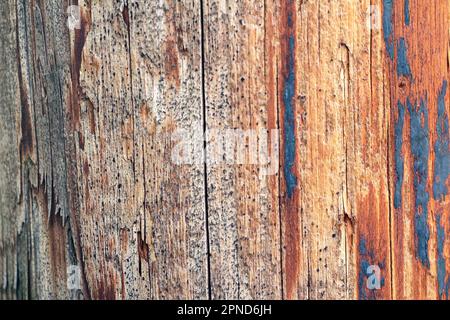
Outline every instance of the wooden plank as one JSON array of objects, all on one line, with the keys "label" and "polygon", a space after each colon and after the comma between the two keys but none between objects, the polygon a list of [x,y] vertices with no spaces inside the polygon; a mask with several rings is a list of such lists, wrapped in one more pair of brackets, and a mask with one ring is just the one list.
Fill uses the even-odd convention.
[{"label": "wooden plank", "polygon": [[[134,200],[131,192],[133,185],[133,166],[129,144],[133,143],[132,131],[133,117],[131,105],[131,87],[129,65],[128,32],[117,3],[107,1],[101,4],[81,1],[76,4],[81,7],[81,19],[80,28],[71,33],[72,85],[72,103],[70,112],[71,128],[74,132],[76,162],[74,167],[78,189],[80,239],[84,263],[84,268],[90,296],[95,299],[114,298],[124,291],[124,286],[122,266],[125,259],[121,252],[122,246],[121,229],[126,218],[134,215]],[[131,223],[126,230],[130,233],[130,238],[136,242],[136,233]],[[138,256],[132,256],[130,272],[135,271],[131,268],[137,263]]]},{"label": "wooden plank", "polygon": [[278,122],[276,92],[277,44],[273,41],[276,26],[274,17],[278,11],[276,3],[257,1],[225,1],[205,0],[204,5],[204,48],[206,117],[208,146],[206,150],[207,167],[209,238],[211,257],[211,290],[213,299],[281,299],[280,236],[278,200]]},{"label": "wooden plank", "polygon": [[347,132],[352,132],[353,142],[347,144],[348,150],[352,150],[351,160],[348,164],[348,175],[352,177],[350,187],[351,201],[356,227],[356,233],[352,235],[355,241],[352,245],[352,254],[356,255],[355,269],[356,275],[354,297],[360,299],[392,299],[391,264],[392,259],[390,226],[392,194],[390,187],[391,178],[389,170],[390,160],[389,151],[393,145],[389,138],[391,128],[389,124],[391,105],[389,101],[389,90],[386,82],[385,67],[388,59],[385,52],[383,37],[382,5],[380,1],[368,1],[355,6],[351,16],[361,17],[358,22],[361,27],[350,40],[354,49],[359,57],[354,62],[350,105],[356,106],[347,113],[349,121]]},{"label": "wooden plank", "polygon": [[73,65],[78,66],[73,72],[75,101],[72,111],[73,128],[78,136],[76,143],[80,230],[84,268],[91,297],[95,299],[112,298],[132,299],[139,298],[167,299],[180,298],[206,298],[208,292],[203,164],[179,165],[172,162],[172,151],[176,143],[172,136],[179,129],[202,128],[200,29],[200,3],[193,1],[176,2],[106,1],[101,2],[79,1],[82,11],[82,27],[75,34],[72,51]]}]

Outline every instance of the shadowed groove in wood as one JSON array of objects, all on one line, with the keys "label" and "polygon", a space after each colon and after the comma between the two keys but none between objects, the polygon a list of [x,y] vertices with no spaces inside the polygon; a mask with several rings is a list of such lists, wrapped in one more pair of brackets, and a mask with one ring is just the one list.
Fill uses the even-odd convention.
[{"label": "shadowed groove in wood", "polygon": [[[202,107],[203,125],[202,129],[204,135],[208,127],[207,126],[206,110],[205,79],[205,41],[204,8],[204,0],[200,0],[200,5],[201,33],[201,53],[202,93]],[[204,188],[205,196],[204,194],[205,204],[205,215],[206,237],[207,255],[208,289],[208,299],[211,300],[212,298],[211,271],[211,261],[210,242],[209,221],[208,214],[209,216],[208,203],[208,176],[207,163],[208,162],[204,161]],[[207,150],[206,139],[203,143],[203,155],[204,159],[207,159]]]}]

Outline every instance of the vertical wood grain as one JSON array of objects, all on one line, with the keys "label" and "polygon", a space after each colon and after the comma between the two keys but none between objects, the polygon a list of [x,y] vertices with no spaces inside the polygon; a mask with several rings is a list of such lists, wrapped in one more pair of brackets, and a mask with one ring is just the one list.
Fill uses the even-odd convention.
[{"label": "vertical wood grain", "polygon": [[87,281],[92,298],[100,299],[142,299],[207,298],[208,288],[203,163],[174,164],[171,153],[176,144],[175,133],[182,129],[202,130],[200,25],[200,3],[193,1],[165,1],[160,3],[136,1],[81,1],[83,24],[81,31],[75,34],[73,52],[74,63],[79,65],[78,101],[73,109],[75,130],[80,140],[76,141],[80,212],[80,231]]},{"label": "vertical wood grain", "polygon": [[[283,195],[282,215],[284,248],[283,268],[285,280],[285,297],[291,299],[349,299],[364,297],[361,287],[366,285],[366,265],[379,264],[386,279],[390,279],[389,260],[389,208],[387,170],[387,127],[386,108],[382,99],[382,59],[379,53],[381,31],[372,33],[369,22],[369,1],[313,2],[299,2],[287,1],[283,8],[280,29],[284,30],[282,40],[281,68],[282,72],[279,89],[283,129],[282,137]],[[358,253],[358,244],[371,246],[362,253],[372,256],[370,263]],[[389,281],[384,283],[383,289],[375,294],[380,297],[390,297]]]},{"label": "vertical wood grain", "polygon": [[[155,299],[172,298],[208,299],[208,284],[207,245],[204,165],[200,156],[197,152],[204,144],[197,137],[203,130],[201,26],[201,1],[189,0],[187,1],[167,1],[159,3],[154,2],[128,1],[128,8],[130,19],[129,33],[131,50],[132,88],[135,117],[136,201],[144,204],[139,209],[143,239],[149,243],[149,279],[152,284],[150,297]],[[177,151],[181,139],[189,141],[194,158],[187,163],[177,163],[174,159],[174,155]]]},{"label": "vertical wood grain", "polygon": [[14,276],[16,273],[16,257],[15,253],[17,228],[16,217],[17,213],[16,204],[20,196],[20,181],[19,134],[21,133],[16,130],[19,124],[19,113],[16,108],[19,103],[20,96],[18,83],[17,52],[16,35],[15,31],[17,18],[14,6],[12,2],[3,2],[0,6],[0,12],[3,19],[0,20],[1,29],[10,31],[1,34],[1,40],[0,57],[5,63],[1,63],[0,70],[1,76],[10,81],[1,86],[0,132],[1,150],[0,191],[1,217],[0,221],[1,241],[1,260],[0,269],[2,277],[1,296],[2,299],[10,299],[15,296]]},{"label": "vertical wood grain", "polygon": [[[280,236],[278,198],[278,148],[270,148],[277,140],[278,121],[276,95],[277,42],[275,31],[275,16],[278,9],[275,3],[259,1],[229,1],[204,0],[204,67],[206,122],[207,195],[211,261],[211,285],[212,299],[277,299],[281,297]],[[252,132],[256,135],[254,140],[248,137]],[[271,164],[276,170],[270,170]],[[259,157],[266,152],[266,157]]]},{"label": "vertical wood grain", "polygon": [[1,297],[25,299],[76,298],[75,294],[67,289],[66,266],[78,264],[79,257],[75,248],[73,225],[69,217],[69,191],[67,185],[67,173],[65,135],[65,109],[68,100],[67,83],[70,62],[68,34],[65,24],[65,5],[58,1],[5,1],[1,4],[2,14],[2,99],[1,108],[2,120],[0,125],[3,144],[1,157],[2,169],[1,187],[2,201],[0,212],[2,231],[1,252],[2,278]]}]

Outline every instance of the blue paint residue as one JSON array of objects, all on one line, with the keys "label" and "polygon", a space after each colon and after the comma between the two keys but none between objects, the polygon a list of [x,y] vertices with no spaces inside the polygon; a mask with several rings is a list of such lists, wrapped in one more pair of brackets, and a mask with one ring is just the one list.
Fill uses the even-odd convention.
[{"label": "blue paint residue", "polygon": [[295,160],[296,141],[295,140],[295,123],[294,104],[293,100],[295,95],[295,69],[294,60],[295,40],[293,34],[289,38],[289,49],[287,66],[288,70],[284,85],[283,99],[285,108],[284,113],[284,144],[285,148],[284,157],[284,174],[286,182],[286,186],[288,197],[291,198],[297,185],[297,178],[293,172]]},{"label": "blue paint residue", "polygon": [[448,116],[446,113],[445,102],[445,98],[447,90],[447,81],[444,81],[438,97],[438,116],[436,128],[437,128],[437,141],[435,142],[434,149],[435,153],[434,170],[433,197],[437,200],[443,200],[444,196],[447,195],[448,190],[447,189],[446,182],[450,173],[450,163],[449,140],[449,127]]},{"label": "blue paint residue", "polygon": [[386,49],[392,61],[394,58],[394,50],[393,27],[393,0],[384,0],[383,3],[383,18],[382,16],[383,24],[383,32]]},{"label": "blue paint residue", "polygon": [[[362,235],[359,240],[359,254],[360,260],[359,264],[358,281],[358,296],[360,300],[367,300],[371,298],[375,298],[376,290],[369,290],[367,287],[367,282],[369,278],[369,274],[367,273],[369,266],[374,265],[378,265],[381,270],[385,268],[385,262],[377,262],[375,255],[373,251],[367,248],[367,241]],[[385,282],[385,278],[381,276],[380,281],[380,286],[384,288]]]},{"label": "blue paint residue", "polygon": [[289,27],[291,27],[289,28],[293,27],[293,23],[292,12],[289,12],[288,15],[288,20],[287,18],[288,26]]},{"label": "blue paint residue", "polygon": [[403,138],[403,131],[405,115],[405,107],[406,106],[402,105],[399,100],[398,105],[398,119],[395,125],[395,163],[396,177],[395,186],[394,203],[394,207],[397,209],[401,207],[402,199],[402,189],[404,174],[404,159],[402,154]]},{"label": "blue paint residue", "polygon": [[437,215],[436,221],[437,229],[437,247],[438,255],[437,268],[438,290],[438,294],[441,299],[446,298],[448,299],[449,293],[449,284],[446,284],[446,263],[444,255],[445,232],[444,228],[441,224],[441,216]]},{"label": "blue paint residue", "polygon": [[404,5],[404,13],[405,21],[405,25],[408,26],[410,25],[410,13],[409,4],[409,0],[405,0]]},{"label": "blue paint residue", "polygon": [[359,300],[366,300],[368,299],[367,290],[367,281],[368,277],[366,273],[367,270],[370,265],[370,264],[367,260],[363,259],[361,259],[359,267],[360,269],[358,275],[359,298]]},{"label": "blue paint residue", "polygon": [[411,70],[407,57],[407,51],[405,39],[403,37],[399,39],[398,48],[397,72],[398,76],[412,77]]},{"label": "blue paint residue", "polygon": [[427,185],[428,173],[429,141],[428,118],[428,111],[424,101],[421,100],[419,109],[411,104],[408,99],[407,104],[410,113],[411,129],[410,143],[413,157],[414,177],[415,207],[415,220],[416,248],[416,255],[423,265],[429,268],[430,264],[428,254],[428,243],[430,235],[429,227],[427,222],[428,214],[428,209],[429,195],[426,189]]}]

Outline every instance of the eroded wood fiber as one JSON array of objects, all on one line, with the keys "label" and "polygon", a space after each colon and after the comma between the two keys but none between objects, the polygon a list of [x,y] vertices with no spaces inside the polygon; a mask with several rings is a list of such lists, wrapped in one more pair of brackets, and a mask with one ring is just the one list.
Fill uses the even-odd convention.
[{"label": "eroded wood fiber", "polygon": [[[449,107],[449,1],[391,0],[287,1],[159,0],[75,0],[5,0],[0,3],[0,103],[0,299],[448,299],[450,262],[449,223],[450,156],[448,123]],[[80,24],[74,27],[67,24],[69,5],[80,9]],[[367,286],[376,267],[380,274],[380,288],[372,289]],[[73,287],[73,269],[79,278]]]}]

